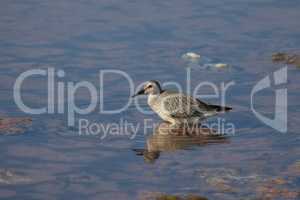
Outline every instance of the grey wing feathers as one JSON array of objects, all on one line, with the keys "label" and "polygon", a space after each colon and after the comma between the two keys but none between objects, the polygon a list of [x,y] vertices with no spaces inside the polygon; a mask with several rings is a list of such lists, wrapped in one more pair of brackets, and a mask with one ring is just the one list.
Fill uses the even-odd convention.
[{"label": "grey wing feathers", "polygon": [[216,105],[211,105],[204,102],[198,99],[194,99],[193,97],[185,95],[181,93],[168,91],[166,91],[162,93],[160,98],[163,103],[163,109],[168,113],[170,113],[170,116],[177,118],[199,117],[207,116],[211,116],[217,113],[218,112],[228,111],[232,109],[233,108],[228,107],[224,107]]},{"label": "grey wing feathers", "polygon": [[161,96],[163,104],[163,109],[167,111],[172,117],[179,118],[184,118],[198,116],[198,117],[203,116],[203,111],[205,112],[207,104],[206,104],[202,102],[201,103],[189,96],[187,96],[181,93],[173,92],[167,92],[167,91],[163,93],[162,92]]}]

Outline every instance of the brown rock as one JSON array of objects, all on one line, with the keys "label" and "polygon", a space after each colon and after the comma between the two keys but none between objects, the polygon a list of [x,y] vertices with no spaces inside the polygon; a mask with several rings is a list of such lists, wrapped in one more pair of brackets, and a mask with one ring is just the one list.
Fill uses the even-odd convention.
[{"label": "brown rock", "polygon": [[272,184],[278,185],[282,185],[287,183],[288,182],[284,179],[280,177],[273,179],[271,181]]},{"label": "brown rock", "polygon": [[279,52],[278,53],[274,53],[272,56],[272,61],[275,62],[283,62],[281,63],[296,65],[294,66],[300,67],[300,55],[296,54],[291,54]]},{"label": "brown rock", "polygon": [[287,199],[297,199],[299,196],[300,198],[300,192],[298,191],[293,190],[285,188],[279,188],[275,187],[272,185],[261,185],[263,186],[259,186],[257,189],[258,196],[264,199],[274,199],[278,198]]},{"label": "brown rock", "polygon": [[275,62],[283,62],[287,60],[288,56],[286,53],[278,52],[279,53],[274,53],[272,56],[272,61]]},{"label": "brown rock", "polygon": [[20,117],[16,118],[12,117],[1,117],[0,120],[0,134],[10,135],[19,134],[23,133],[26,129],[26,128],[30,126],[32,122],[31,118],[25,118],[27,117],[22,118]]},{"label": "brown rock", "polygon": [[144,200],[208,200],[207,198],[200,196],[192,194],[184,195],[175,195],[165,194],[158,192],[142,192],[139,196],[139,198],[137,199]]},{"label": "brown rock", "polygon": [[293,176],[300,176],[300,161],[296,161],[296,162],[292,164],[288,167],[287,174]]}]

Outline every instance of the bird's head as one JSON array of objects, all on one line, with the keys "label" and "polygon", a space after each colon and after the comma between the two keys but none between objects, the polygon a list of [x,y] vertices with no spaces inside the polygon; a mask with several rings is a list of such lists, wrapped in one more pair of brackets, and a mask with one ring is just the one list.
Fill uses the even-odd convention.
[{"label": "bird's head", "polygon": [[134,97],[140,95],[147,94],[145,95],[153,94],[151,95],[160,94],[162,91],[161,87],[158,81],[152,80],[151,81],[147,81],[144,85],[143,88],[134,95],[131,97]]}]

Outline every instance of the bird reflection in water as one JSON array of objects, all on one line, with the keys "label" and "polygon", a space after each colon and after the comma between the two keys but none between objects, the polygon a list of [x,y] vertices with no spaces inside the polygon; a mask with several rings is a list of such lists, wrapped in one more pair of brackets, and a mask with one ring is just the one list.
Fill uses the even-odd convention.
[{"label": "bird reflection in water", "polygon": [[211,129],[204,127],[199,126],[195,127],[187,128],[171,128],[169,123],[165,122],[161,122],[156,128],[153,134],[147,140],[145,149],[133,149],[136,153],[136,155],[144,157],[145,162],[150,163],[154,163],[159,157],[161,152],[171,152],[175,151],[179,149],[188,149],[194,146],[202,146],[212,144],[229,143],[229,141],[225,135],[220,135],[215,131]]}]

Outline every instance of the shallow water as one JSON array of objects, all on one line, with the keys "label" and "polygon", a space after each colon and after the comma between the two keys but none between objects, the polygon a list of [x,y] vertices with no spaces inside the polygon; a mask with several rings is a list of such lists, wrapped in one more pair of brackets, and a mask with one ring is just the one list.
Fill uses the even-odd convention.
[{"label": "shallow water", "polygon": [[[288,88],[288,133],[281,133],[269,127],[256,118],[250,108],[250,93],[254,85],[261,79],[285,65],[272,63],[272,53],[281,51],[299,53],[300,39],[299,13],[300,2],[292,0],[285,1],[273,0],[255,0],[250,2],[231,0],[224,2],[215,0],[207,1],[174,1],[170,2],[156,1],[88,1],[90,2],[64,0],[48,1],[10,1],[6,0],[1,2],[0,11],[0,115],[12,117],[32,117],[32,123],[22,134],[12,135],[4,135],[0,137],[0,170],[0,198],[19,199],[148,199],[153,199],[162,194],[183,196],[193,194],[212,199],[233,199],[265,197],[295,199],[299,190],[300,158],[299,111],[299,68],[288,66],[288,82],[284,86]],[[191,84],[193,89],[201,81],[210,81],[217,84],[234,81],[235,85],[230,88],[226,97],[226,103],[234,108],[233,112],[220,116],[228,122],[234,123],[236,130],[225,142],[203,145],[177,146],[176,141],[172,149],[160,149],[160,156],[153,162],[148,162],[142,156],[138,156],[134,149],[147,149],[147,144],[153,132],[140,130],[135,137],[126,134],[124,130],[101,139],[101,135],[79,135],[76,127],[67,127],[67,114],[28,115],[19,109],[14,101],[12,88],[17,77],[25,70],[54,68],[64,70],[65,77],[56,81],[69,82],[89,81],[99,89],[99,70],[116,69],[127,72],[136,84],[153,79],[163,82],[172,81],[185,85],[187,63],[180,57],[187,52],[196,52],[216,63],[229,63],[230,69],[206,70],[192,66]],[[131,95],[125,78],[115,75],[105,76],[104,95],[105,109],[121,108]],[[116,114],[99,114],[99,109],[87,115],[76,116],[76,120],[83,118],[99,123],[119,123],[121,118],[133,124],[143,123],[146,118],[153,119],[153,123],[159,123],[160,119],[155,115],[144,115],[132,104],[126,111]],[[38,107],[44,106],[47,102],[47,83],[45,77],[36,77],[25,81],[22,87],[22,96],[27,105]],[[258,94],[255,104],[261,113],[266,113],[271,117],[274,109],[274,87]],[[84,106],[89,103],[90,97],[86,91],[80,90],[76,95],[76,104]],[[212,91],[204,87],[200,94],[208,94]],[[216,104],[220,103],[220,99],[210,99],[209,101]],[[143,108],[148,109],[145,100],[141,98]],[[218,119],[214,118],[209,121],[214,122]]]}]

